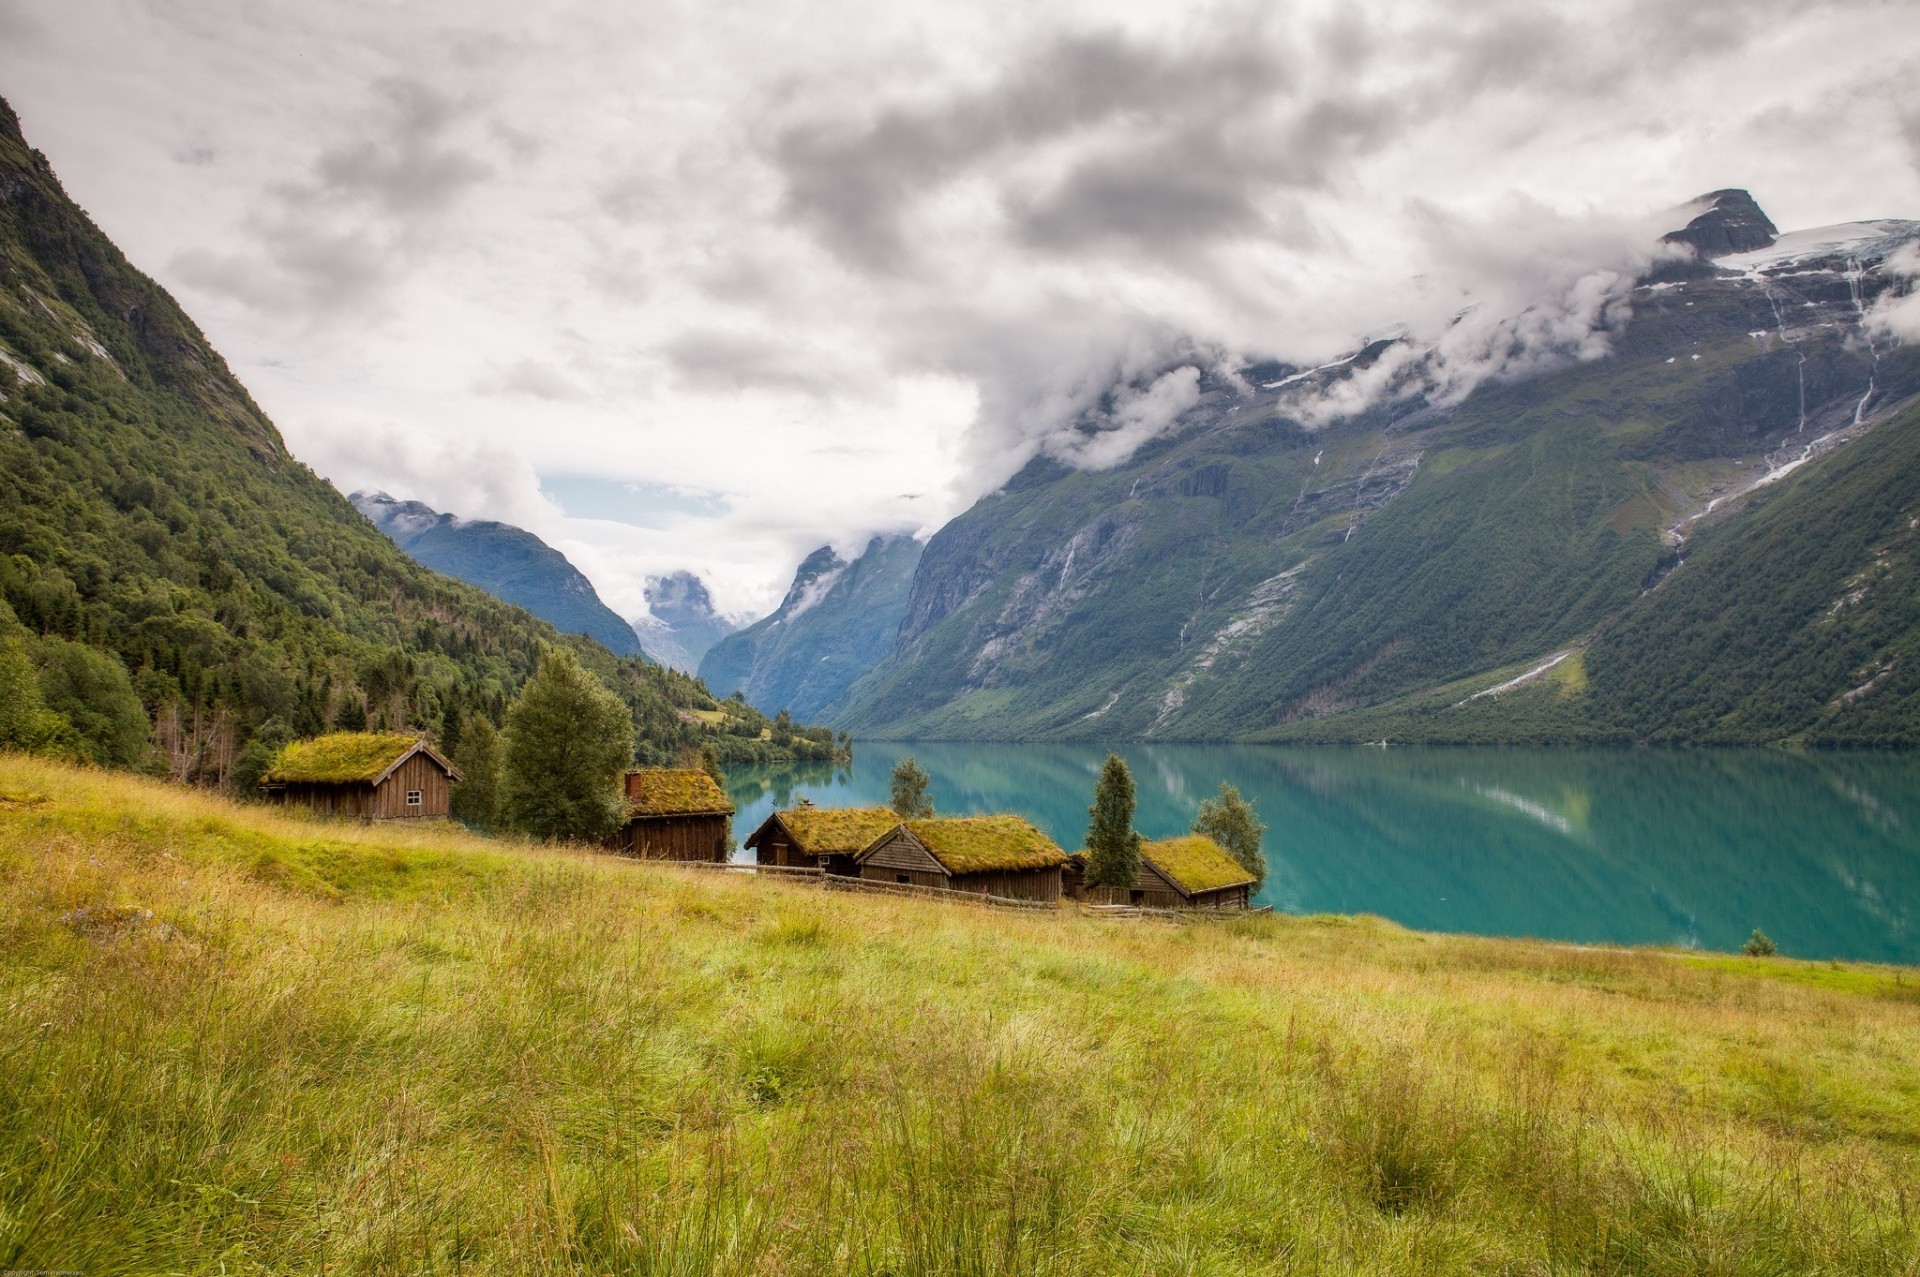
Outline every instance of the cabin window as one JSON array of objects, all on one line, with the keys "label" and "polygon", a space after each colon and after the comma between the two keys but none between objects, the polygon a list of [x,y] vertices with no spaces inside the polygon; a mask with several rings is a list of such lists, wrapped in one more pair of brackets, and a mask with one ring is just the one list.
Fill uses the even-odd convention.
[{"label": "cabin window", "polygon": [[418,789],[413,789],[406,791],[405,801],[407,806],[422,806],[422,791]]},{"label": "cabin window", "polygon": [[903,884],[910,884],[911,880],[908,874],[901,873],[896,875],[896,882]]}]

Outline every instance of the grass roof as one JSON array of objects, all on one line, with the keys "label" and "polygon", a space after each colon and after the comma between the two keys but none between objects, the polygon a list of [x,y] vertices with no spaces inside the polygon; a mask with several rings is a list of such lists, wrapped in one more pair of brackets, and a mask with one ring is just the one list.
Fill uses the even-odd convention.
[{"label": "grass roof", "polygon": [[897,813],[886,807],[858,808],[823,808],[807,807],[777,813],[781,821],[793,835],[804,852],[815,855],[859,853],[902,822]]},{"label": "grass roof", "polygon": [[1007,815],[917,820],[905,822],[907,829],[953,873],[1041,869],[1063,865],[1068,857],[1049,838],[1022,817]]},{"label": "grass roof", "polygon": [[419,741],[409,735],[364,733],[335,733],[286,745],[263,777],[264,781],[274,783],[371,783]]},{"label": "grass roof", "polygon": [[1145,843],[1141,848],[1142,857],[1190,895],[1255,882],[1255,876],[1243,867],[1212,839],[1201,835],[1188,835],[1180,837]]},{"label": "grass roof", "polygon": [[720,786],[704,770],[652,768],[627,773],[627,797],[630,814],[634,816],[665,816],[721,813],[731,815],[735,809]]}]

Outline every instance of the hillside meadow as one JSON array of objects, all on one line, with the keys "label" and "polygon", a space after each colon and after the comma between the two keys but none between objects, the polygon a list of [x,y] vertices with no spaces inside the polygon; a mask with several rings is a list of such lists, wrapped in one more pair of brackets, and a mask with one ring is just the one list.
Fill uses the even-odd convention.
[{"label": "hillside meadow", "polygon": [[1319,1273],[1915,1274],[1920,1264],[1920,971],[1423,935],[1375,919],[1264,917],[1186,926],[855,895],[478,838],[452,829],[326,825],[127,777],[0,755],[0,1269],[130,1273],[1166,1274]]}]

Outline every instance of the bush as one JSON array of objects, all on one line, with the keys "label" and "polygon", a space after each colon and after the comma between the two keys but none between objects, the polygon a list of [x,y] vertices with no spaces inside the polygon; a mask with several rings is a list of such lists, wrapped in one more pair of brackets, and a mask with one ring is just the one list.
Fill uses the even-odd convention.
[{"label": "bush", "polygon": [[1744,952],[1749,956],[1760,957],[1775,956],[1778,951],[1776,944],[1760,928],[1755,928],[1743,947]]}]

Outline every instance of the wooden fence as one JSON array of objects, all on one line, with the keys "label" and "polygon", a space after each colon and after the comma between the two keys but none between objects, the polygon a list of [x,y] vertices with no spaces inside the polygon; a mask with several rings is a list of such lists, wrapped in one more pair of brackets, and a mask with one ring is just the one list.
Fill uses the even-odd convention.
[{"label": "wooden fence", "polygon": [[[815,884],[825,889],[918,897],[1017,910],[1056,910],[1062,906],[1054,902],[1016,899],[954,889],[879,881],[829,874],[820,868],[790,866],[762,865],[752,862],[704,862],[629,858],[632,862],[676,869],[780,878]],[[1247,909],[1188,909],[1172,910],[1129,905],[1084,904],[1080,907],[1093,916],[1116,918],[1160,918],[1178,922],[1221,921],[1272,912],[1271,904]]]},{"label": "wooden fence", "polygon": [[765,865],[749,862],[730,862],[720,863],[641,859],[638,863],[699,871],[765,876],[801,881],[819,885],[826,889],[913,896],[996,907],[1026,910],[1051,910],[1057,907],[1053,902],[1024,900],[946,888],[876,881],[827,873],[819,868]]}]

